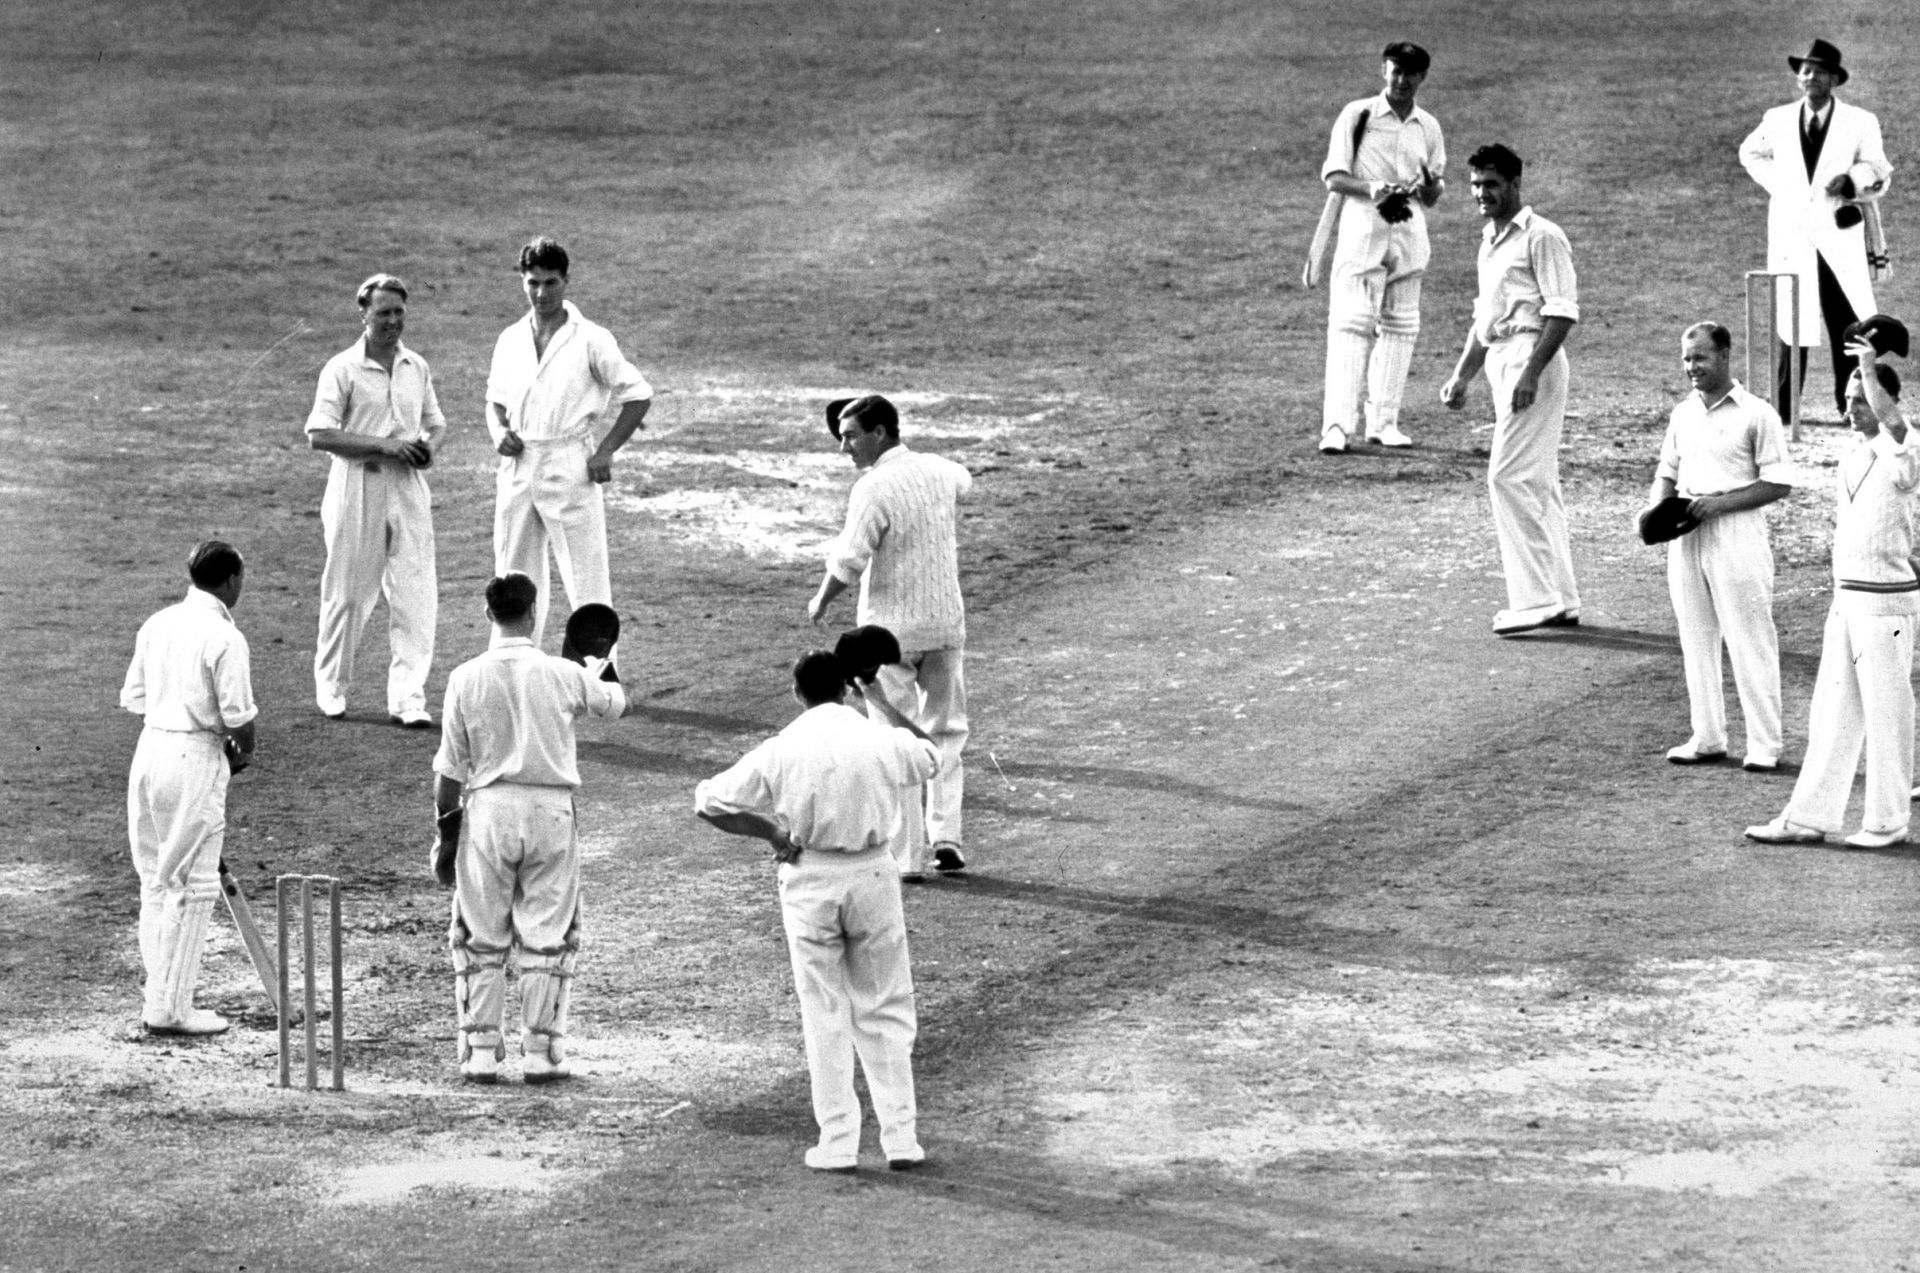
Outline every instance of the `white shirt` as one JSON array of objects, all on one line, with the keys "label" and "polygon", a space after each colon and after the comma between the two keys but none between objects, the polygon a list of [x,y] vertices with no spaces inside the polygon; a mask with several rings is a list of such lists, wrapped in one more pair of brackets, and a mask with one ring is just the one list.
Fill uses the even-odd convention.
[{"label": "white shirt", "polygon": [[850,495],[845,528],[828,552],[825,568],[843,584],[861,583],[857,622],[888,627],[906,652],[963,648],[965,641],[965,619],[957,568],[957,501],[971,490],[972,476],[964,466],[943,457],[912,451],[901,443],[889,449],[857,480]]},{"label": "white shirt", "polygon": [[434,762],[435,772],[474,791],[496,783],[576,788],[580,785],[573,720],[584,713],[609,719],[623,715],[627,702],[620,685],[596,679],[581,665],[545,654],[524,637],[500,639],[486,652],[457,667],[449,677],[442,712],[442,742]]},{"label": "white shirt", "polygon": [[121,707],[144,717],[148,727],[175,732],[203,731],[220,734],[251,722],[258,714],[250,684],[249,644],[233,622],[228,607],[210,593],[193,586],[182,601],[151,616],[140,629],[120,696]]},{"label": "white shirt", "polygon": [[533,313],[503,331],[496,343],[486,390],[486,400],[504,407],[509,425],[523,440],[537,442],[587,436],[596,417],[612,402],[650,401],[654,391],[641,373],[623,355],[610,331],[583,318],[572,302],[562,302],[569,320],[552,335],[543,353],[536,353]]},{"label": "white shirt", "polygon": [[1736,383],[1710,405],[1696,389],[1674,408],[1660,453],[1656,476],[1674,482],[1678,494],[1692,498],[1740,490],[1760,480],[1792,486],[1795,473],[1787,453],[1784,429],[1774,408]]},{"label": "white shirt", "polygon": [[1524,206],[1504,228],[1490,221],[1484,229],[1478,257],[1478,294],[1475,305],[1474,332],[1482,344],[1487,346],[1524,332],[1539,332],[1549,316],[1579,321],[1577,280],[1568,240],[1559,226]]},{"label": "white shirt", "polygon": [[1920,447],[1910,426],[1903,443],[1895,443],[1884,429],[1871,438],[1858,438],[1840,460],[1835,484],[1836,516],[1833,543],[1833,570],[1837,587],[1843,591],[1886,594],[1896,605],[1889,613],[1907,613],[1919,586],[1911,563],[1912,541],[1911,513],[1913,492],[1920,486]]},{"label": "white shirt", "polygon": [[[1362,181],[1412,185],[1421,182],[1423,166],[1433,177],[1443,177],[1446,161],[1444,138],[1438,120],[1416,104],[1402,121],[1383,92],[1374,97],[1353,101],[1343,108],[1335,122],[1321,174],[1323,179],[1342,171]],[[1360,111],[1368,111],[1368,120],[1358,148],[1354,146],[1354,134]]]},{"label": "white shirt", "polygon": [[426,361],[403,345],[396,351],[392,373],[366,354],[365,337],[329,360],[320,374],[314,404],[304,428],[309,435],[322,430],[342,430],[356,435],[435,442],[446,426]]},{"label": "white shirt", "polygon": [[905,835],[905,800],[915,797],[915,789],[939,770],[940,756],[937,746],[904,730],[882,725],[839,702],[810,707],[778,734],[760,744],[725,772],[700,783],[695,792],[695,813],[710,815],[752,812],[773,819],[802,850],[814,852],[855,852],[891,846]]}]

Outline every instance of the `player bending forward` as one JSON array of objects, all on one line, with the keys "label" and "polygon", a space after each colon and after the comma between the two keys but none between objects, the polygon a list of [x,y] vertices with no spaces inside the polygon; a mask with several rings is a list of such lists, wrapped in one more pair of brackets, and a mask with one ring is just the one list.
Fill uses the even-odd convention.
[{"label": "player bending forward", "polygon": [[589,657],[583,665],[542,653],[533,640],[538,589],[527,575],[515,572],[493,579],[484,590],[493,637],[488,651],[456,668],[449,678],[443,708],[441,745],[435,760],[435,801],[440,840],[435,857],[457,843],[450,943],[455,974],[461,1072],[469,1082],[494,1083],[504,1054],[502,1032],[507,954],[517,949],[522,1019],[523,1078],[530,1084],[570,1078],[563,1047],[580,937],[580,871],[575,839],[574,793],[580,784],[573,721],[583,714],[615,719],[627,711],[621,684],[600,679],[605,660]]},{"label": "player bending forward", "polygon": [[805,709],[798,718],[726,771],[698,785],[694,812],[725,832],[768,840],[776,852],[782,914],[799,1001],[819,1140],[804,1156],[808,1168],[845,1172],[856,1168],[862,1119],[854,1085],[854,1057],[858,1055],[879,1123],[881,1147],[892,1169],[906,1170],[922,1162],[911,1061],[917,1019],[898,874],[891,854],[909,830],[908,807],[940,765],[940,749],[890,704],[872,679],[860,686],[868,709],[888,725],[862,715],[844,704],[849,670],[834,653],[815,650],[794,665],[794,695]]}]

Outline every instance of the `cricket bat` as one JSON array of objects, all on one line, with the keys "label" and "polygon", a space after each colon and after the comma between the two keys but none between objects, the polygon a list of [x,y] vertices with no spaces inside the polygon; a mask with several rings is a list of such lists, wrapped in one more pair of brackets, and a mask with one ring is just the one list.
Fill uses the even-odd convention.
[{"label": "cricket bat", "polygon": [[219,881],[231,915],[264,988],[270,1005],[278,1012],[278,976],[274,962],[255,923],[250,907],[245,896],[223,858],[219,864]]}]

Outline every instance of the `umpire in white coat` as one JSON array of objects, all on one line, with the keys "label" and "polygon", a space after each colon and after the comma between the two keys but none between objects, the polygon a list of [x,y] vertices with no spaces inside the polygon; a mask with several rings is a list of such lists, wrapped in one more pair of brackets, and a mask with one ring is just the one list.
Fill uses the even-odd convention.
[{"label": "umpire in white coat", "polygon": [[[1841,333],[1855,320],[1875,312],[1869,229],[1879,240],[1877,202],[1886,191],[1893,171],[1885,155],[1879,122],[1872,113],[1837,100],[1832,92],[1849,79],[1839,48],[1824,40],[1814,40],[1808,55],[1786,59],[1801,85],[1803,100],[1771,109],[1738,148],[1742,166],[1768,192],[1768,270],[1795,275],[1799,279],[1798,358],[1803,373],[1807,348],[1824,340],[1833,353],[1833,401],[1840,418],[1847,418],[1846,385],[1855,365],[1844,349]],[[1794,341],[1794,313],[1782,300],[1778,307],[1775,403],[1783,416],[1791,416],[1787,345]]]}]

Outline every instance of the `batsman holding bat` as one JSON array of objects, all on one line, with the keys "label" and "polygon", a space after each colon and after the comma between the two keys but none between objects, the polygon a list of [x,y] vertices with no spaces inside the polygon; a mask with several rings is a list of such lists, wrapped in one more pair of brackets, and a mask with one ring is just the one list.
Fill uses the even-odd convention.
[{"label": "batsman holding bat", "polygon": [[1364,426],[1366,440],[1391,447],[1412,445],[1398,421],[1420,324],[1419,304],[1422,281],[1430,256],[1425,213],[1444,193],[1445,145],[1439,122],[1414,101],[1431,65],[1428,53],[1417,45],[1396,41],[1382,51],[1382,94],[1348,103],[1335,122],[1321,175],[1330,194],[1302,278],[1308,288],[1318,283],[1327,246],[1337,227],[1338,243],[1329,280],[1328,344],[1320,451],[1342,453]]},{"label": "batsman holding bat", "polygon": [[139,943],[146,976],[142,1021],[148,1032],[169,1035],[208,1035],[227,1030],[227,1018],[192,1004],[208,928],[221,887],[219,875],[229,774],[252,759],[257,711],[250,682],[250,650],[230,615],[244,583],[244,563],[231,545],[215,540],[200,544],[188,562],[192,585],[182,601],[153,615],[141,628],[120,696],[122,707],[143,717],[145,724],[133,759],[128,786],[128,824],[132,858],[141,883]]}]

